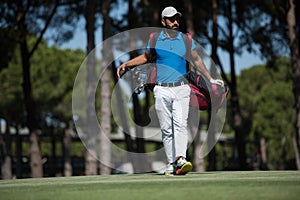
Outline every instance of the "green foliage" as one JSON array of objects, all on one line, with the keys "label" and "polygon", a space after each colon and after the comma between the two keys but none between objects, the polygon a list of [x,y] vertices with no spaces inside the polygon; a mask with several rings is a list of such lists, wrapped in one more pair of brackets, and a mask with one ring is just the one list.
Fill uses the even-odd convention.
[{"label": "green foliage", "polygon": [[0,116],[12,120],[21,121],[21,117],[23,108],[23,104],[22,83],[22,73],[21,60],[20,55],[18,51],[15,51],[15,53],[10,62],[9,67],[4,68],[0,73],[0,83],[1,81],[0,88]]},{"label": "green foliage", "polygon": [[[271,69],[263,66],[255,66],[246,70],[243,70],[239,78],[239,89],[241,110],[244,122],[244,130],[246,134],[249,134],[249,139],[253,141],[262,137],[266,139],[268,143],[268,160],[270,165],[276,168],[285,163],[285,159],[293,159],[293,150],[290,144],[290,137],[294,130],[295,117],[294,100],[292,89],[291,71],[289,65],[289,58],[282,58],[275,61]],[[283,160],[283,151],[285,157]]]},{"label": "green foliage", "polygon": [[290,83],[282,82],[278,82],[273,84],[269,87],[264,87],[261,91],[260,95],[258,95],[256,103],[257,107],[257,111],[254,116],[254,120],[252,132],[257,132],[263,137],[269,139],[277,136],[273,134],[277,132],[282,134],[286,132],[290,133],[292,130],[292,126],[291,122],[293,122],[293,101],[292,86]]},{"label": "green foliage", "polygon": [[5,28],[0,28],[0,39],[1,37],[0,44],[0,71],[5,68],[8,67],[8,63],[9,63],[13,56],[16,45],[16,41],[13,39],[16,37],[16,33],[13,29]]},{"label": "green foliage", "polygon": [[[71,119],[72,113],[72,92],[73,86],[77,72],[84,57],[84,52],[80,50],[73,51],[69,50],[61,50],[54,46],[52,47],[47,47],[45,43],[41,43],[41,44],[31,60],[31,74],[33,93],[35,100],[36,100],[38,112],[42,121],[44,121],[45,114],[49,114],[63,121],[67,121]],[[23,123],[21,117],[24,112],[22,86],[22,69],[21,60],[18,47],[17,48],[12,59],[7,68],[3,69],[0,73],[0,79],[1,83],[0,88],[0,105],[1,115],[6,118],[9,117],[17,123]],[[30,38],[29,45],[33,43],[34,38]]]},{"label": "green foliage", "polygon": [[49,112],[59,116],[63,120],[67,120],[71,118],[72,102],[72,92],[73,86],[77,72],[84,57],[84,52],[81,51],[61,50],[56,47],[52,47],[48,48],[44,45],[40,45],[36,53],[33,57],[31,61],[32,67],[32,87],[34,88],[33,93],[40,111],[47,113]]}]

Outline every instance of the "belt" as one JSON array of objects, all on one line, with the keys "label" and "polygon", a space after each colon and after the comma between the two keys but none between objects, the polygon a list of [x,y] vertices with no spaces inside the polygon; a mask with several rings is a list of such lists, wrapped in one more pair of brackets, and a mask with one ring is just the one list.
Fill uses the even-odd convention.
[{"label": "belt", "polygon": [[178,81],[180,82],[176,82],[162,83],[156,83],[156,85],[166,87],[174,87],[181,86],[189,83],[186,81]]}]

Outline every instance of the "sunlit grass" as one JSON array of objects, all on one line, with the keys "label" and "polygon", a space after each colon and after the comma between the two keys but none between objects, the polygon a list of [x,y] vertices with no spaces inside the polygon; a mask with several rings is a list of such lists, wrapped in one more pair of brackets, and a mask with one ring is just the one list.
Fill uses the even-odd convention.
[{"label": "sunlit grass", "polygon": [[91,176],[71,177],[32,179],[25,179],[5,181],[0,181],[0,195],[2,200],[15,199],[20,199],[24,200],[31,199],[67,200],[86,199],[110,199],[108,200],[120,199],[124,200],[143,199],[149,200],[154,199],[199,199],[203,200],[222,199],[228,199],[232,200],[237,199],[261,199],[266,200],[283,199],[287,200],[292,199],[299,199],[300,191],[300,172],[294,171],[252,171],[250,172],[219,172],[191,173],[185,176],[180,176],[166,177],[160,174],[117,175],[105,176]]}]

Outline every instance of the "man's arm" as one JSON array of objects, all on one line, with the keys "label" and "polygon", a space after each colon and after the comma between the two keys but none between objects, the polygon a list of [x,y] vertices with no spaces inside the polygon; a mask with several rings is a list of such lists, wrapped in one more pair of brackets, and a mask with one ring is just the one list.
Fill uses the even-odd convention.
[{"label": "man's arm", "polygon": [[208,71],[201,58],[198,54],[196,50],[192,50],[194,51],[191,51],[191,55],[194,63],[198,70],[199,69],[202,75],[203,74],[209,81],[212,77],[211,78],[210,73]]},{"label": "man's arm", "polygon": [[192,58],[194,63],[196,66],[205,77],[212,83],[217,84],[223,86],[224,86],[224,82],[221,80],[217,79],[213,79],[210,74],[203,62],[201,58],[198,54],[196,50],[193,50],[191,53]]},{"label": "man's arm", "polygon": [[133,68],[137,66],[142,65],[148,62],[149,52],[147,51],[143,54],[141,54],[141,55],[134,58],[124,63],[118,67],[117,72],[118,77],[120,77],[120,72],[121,70],[125,70],[127,68]]}]

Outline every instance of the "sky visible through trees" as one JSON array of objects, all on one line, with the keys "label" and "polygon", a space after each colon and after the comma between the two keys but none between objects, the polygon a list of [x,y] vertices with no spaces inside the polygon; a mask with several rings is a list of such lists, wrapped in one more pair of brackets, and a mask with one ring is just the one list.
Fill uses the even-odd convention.
[{"label": "sky visible through trees", "polygon": [[[82,18],[77,25],[77,26],[74,33],[74,37],[69,41],[65,42],[59,46],[60,48],[67,49],[80,49],[85,50],[87,41],[86,43],[85,21]],[[262,59],[261,59],[259,55],[256,55],[252,53],[250,53],[245,50],[242,54],[241,56],[237,55],[235,56],[237,68],[237,74],[239,74],[242,69],[248,68],[254,65],[263,64],[266,62]],[[227,52],[222,51],[219,49],[221,59],[224,64],[225,72],[228,73],[230,72],[229,60],[229,56]],[[95,40],[96,38],[96,45],[101,43],[102,33],[100,28],[98,28],[95,35],[96,35]],[[212,49],[208,46],[204,48],[208,54],[209,56],[210,54],[210,49]],[[53,45],[53,42],[49,41],[49,45]]]}]

